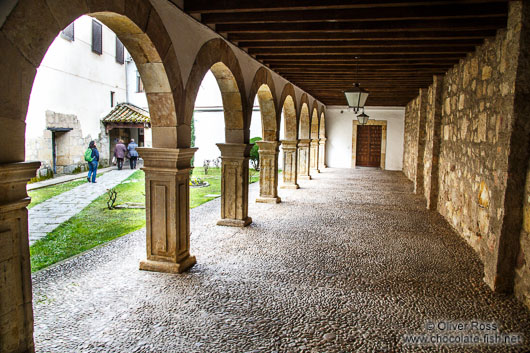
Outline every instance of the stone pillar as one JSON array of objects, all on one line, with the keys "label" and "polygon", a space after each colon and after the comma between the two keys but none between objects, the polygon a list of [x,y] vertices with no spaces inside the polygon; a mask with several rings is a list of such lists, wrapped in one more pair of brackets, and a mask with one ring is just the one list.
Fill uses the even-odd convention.
[{"label": "stone pillar", "polygon": [[310,150],[310,139],[300,139],[298,145],[298,179],[311,180],[309,168],[310,153],[309,148]]},{"label": "stone pillar", "polygon": [[221,196],[221,218],[216,225],[245,227],[253,221],[248,215],[248,195],[249,173],[249,156],[252,145],[248,144],[225,143],[217,145],[221,151],[222,165]]},{"label": "stone pillar", "polygon": [[315,172],[316,173],[320,173],[319,166],[319,139],[312,139],[310,143],[310,165],[311,171]]},{"label": "stone pillar", "polygon": [[278,161],[279,147],[280,143],[275,141],[274,142],[264,141],[258,141],[257,143],[259,147],[260,165],[260,197],[256,199],[256,202],[267,203],[279,203],[281,200],[277,193],[278,183]]},{"label": "stone pillar", "polygon": [[319,165],[319,169],[323,169],[327,168],[326,164],[325,163],[326,143],[327,138],[320,138],[319,141],[319,155],[318,153],[319,159],[318,163]]},{"label": "stone pillar", "polygon": [[191,168],[191,160],[197,148],[181,149],[159,148],[138,148],[138,151],[144,162],[146,196],[146,237],[147,259],[140,262],[140,270],[174,273],[181,273],[197,263],[195,257],[190,255],[189,175]]},{"label": "stone pillar", "polygon": [[283,158],[283,184],[280,188],[287,189],[297,189],[300,187],[297,183],[297,170],[298,158],[297,149],[298,141],[296,140],[292,141],[286,140],[282,140]]},{"label": "stone pillar", "polygon": [[33,333],[32,291],[28,228],[28,213],[26,207],[30,202],[26,189],[27,182],[36,175],[36,171],[40,166],[40,162],[23,162],[19,163],[0,164],[0,352],[34,352]]}]

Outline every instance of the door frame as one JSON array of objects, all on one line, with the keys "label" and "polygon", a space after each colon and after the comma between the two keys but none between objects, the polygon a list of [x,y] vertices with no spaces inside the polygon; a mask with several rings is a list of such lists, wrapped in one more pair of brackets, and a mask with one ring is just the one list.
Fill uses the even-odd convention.
[{"label": "door frame", "polygon": [[[367,125],[375,125],[382,126],[381,142],[381,146],[380,169],[385,170],[386,163],[385,159],[386,159],[387,130],[387,120],[368,120]],[[356,169],[357,140],[357,127],[359,126],[359,122],[357,120],[353,120],[352,133],[352,154],[351,167]]]}]

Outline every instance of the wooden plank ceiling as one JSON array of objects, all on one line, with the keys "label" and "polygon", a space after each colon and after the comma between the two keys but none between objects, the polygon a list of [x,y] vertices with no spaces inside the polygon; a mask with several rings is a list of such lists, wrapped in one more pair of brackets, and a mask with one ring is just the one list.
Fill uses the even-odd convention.
[{"label": "wooden plank ceiling", "polygon": [[497,29],[506,27],[508,2],[499,0],[408,1],[392,0],[243,0],[184,0],[184,10],[234,43],[261,62],[302,88],[327,105],[346,105],[343,91],[351,87],[354,82],[358,82],[370,92],[367,106],[404,106],[417,95],[420,87],[428,87],[434,74],[442,74],[482,43],[485,37],[495,36]]}]

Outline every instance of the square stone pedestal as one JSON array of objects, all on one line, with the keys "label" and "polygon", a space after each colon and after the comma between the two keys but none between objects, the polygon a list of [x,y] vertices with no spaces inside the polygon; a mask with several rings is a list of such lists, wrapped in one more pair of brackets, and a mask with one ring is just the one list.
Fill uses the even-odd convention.
[{"label": "square stone pedestal", "polygon": [[181,149],[157,148],[138,148],[138,152],[144,161],[144,167],[146,187],[146,243],[147,259],[140,262],[140,270],[173,273],[182,273],[195,264],[197,259],[189,254],[190,244],[189,189],[189,174],[191,167],[191,160],[197,148]]},{"label": "square stone pedestal", "polygon": [[281,200],[277,193],[278,185],[278,161],[279,147],[280,143],[276,141],[258,141],[260,161],[260,195],[255,201],[259,203],[279,203]]}]

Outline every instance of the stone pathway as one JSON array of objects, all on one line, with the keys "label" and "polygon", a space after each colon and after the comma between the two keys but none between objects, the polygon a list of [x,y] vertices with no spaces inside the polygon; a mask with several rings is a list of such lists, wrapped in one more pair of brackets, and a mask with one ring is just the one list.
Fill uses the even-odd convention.
[{"label": "stone pathway", "polygon": [[[176,275],[138,271],[138,264],[145,256],[145,231],[141,230],[46,270],[33,274],[33,287],[36,352],[395,352],[528,352],[530,348],[530,313],[512,297],[492,293],[483,281],[482,265],[476,255],[439,215],[426,209],[422,198],[412,194],[412,185],[400,172],[343,169],[326,169],[309,181],[300,181],[300,190],[280,190],[281,203],[276,205],[249,203],[249,214],[255,222],[245,229],[215,226],[220,212],[220,199],[215,200],[191,210],[191,251],[199,263],[186,274]],[[430,323],[447,322],[495,322],[503,333],[520,333],[524,340],[522,345],[415,346],[404,344],[404,334],[460,334],[456,331],[430,330]],[[250,201],[258,196],[258,184],[253,184],[250,191]],[[482,336],[485,331],[473,331]]]},{"label": "stone pathway", "polygon": [[28,210],[28,222],[30,246],[39,239],[44,237],[55,229],[62,223],[66,221],[78,213],[98,197],[130,176],[137,170],[124,169],[120,171],[116,170],[109,171],[99,177],[96,183],[86,183],[68,191],[58,195],[43,202]]}]

